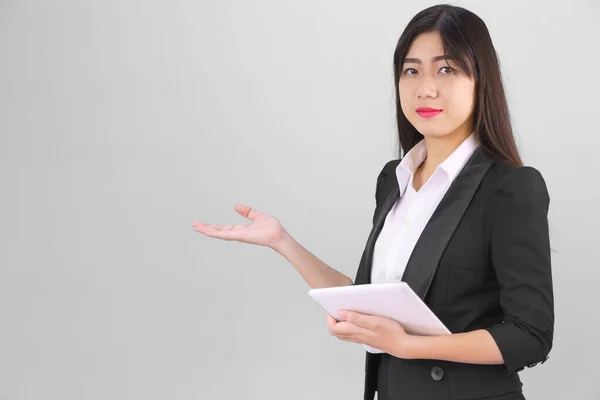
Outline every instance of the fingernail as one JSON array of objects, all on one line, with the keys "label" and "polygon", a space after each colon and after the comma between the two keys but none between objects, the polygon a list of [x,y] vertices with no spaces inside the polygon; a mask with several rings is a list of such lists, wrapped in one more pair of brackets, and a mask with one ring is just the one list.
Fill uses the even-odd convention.
[{"label": "fingernail", "polygon": [[347,313],[345,311],[341,311],[340,310],[339,315],[341,319],[345,319],[347,317]]}]

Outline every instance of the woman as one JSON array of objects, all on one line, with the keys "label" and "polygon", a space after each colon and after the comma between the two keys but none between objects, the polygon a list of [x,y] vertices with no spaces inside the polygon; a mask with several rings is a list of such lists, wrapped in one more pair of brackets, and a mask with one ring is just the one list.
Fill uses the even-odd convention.
[{"label": "woman", "polygon": [[377,179],[373,225],[354,280],[328,266],[296,242],[274,217],[242,205],[236,205],[236,211],[253,222],[249,225],[224,226],[194,223],[195,230],[211,237],[268,246],[282,255],[295,267],[311,288],[404,281],[422,298],[453,334],[444,336],[424,337],[408,335],[399,323],[390,319],[348,311],[339,323],[330,314],[326,315],[330,333],[345,341],[360,343],[367,349],[364,399],[373,399],[376,390],[380,399],[424,400],[453,399],[524,399],[518,371],[546,361],[553,340],[554,310],[547,214],[550,200],[544,180],[536,168],[523,166],[515,145],[497,57],[486,25],[478,16],[460,7],[438,5],[423,10],[412,19],[398,41],[394,56],[398,134],[404,157],[386,162]]}]

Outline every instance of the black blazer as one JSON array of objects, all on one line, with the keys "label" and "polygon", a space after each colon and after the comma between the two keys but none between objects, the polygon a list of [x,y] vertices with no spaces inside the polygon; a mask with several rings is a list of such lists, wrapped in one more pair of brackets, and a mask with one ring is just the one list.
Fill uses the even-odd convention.
[{"label": "black blazer", "polygon": [[[517,371],[545,362],[552,346],[554,326],[554,304],[547,214],[549,205],[549,197],[544,179],[534,167],[516,167],[502,161],[496,161],[479,147],[455,179],[425,227],[410,257],[402,279],[421,297],[453,334],[486,328],[496,341],[505,363],[501,365],[466,364],[437,360],[406,360],[383,354],[366,353],[364,400],[372,400],[377,387],[378,364],[384,356],[389,367],[388,390],[393,397],[405,400],[434,400],[491,398],[521,391],[522,387]],[[354,284],[370,284],[373,248],[388,213],[400,195],[395,171],[400,159],[387,162],[377,178],[373,226],[362,255]]]}]

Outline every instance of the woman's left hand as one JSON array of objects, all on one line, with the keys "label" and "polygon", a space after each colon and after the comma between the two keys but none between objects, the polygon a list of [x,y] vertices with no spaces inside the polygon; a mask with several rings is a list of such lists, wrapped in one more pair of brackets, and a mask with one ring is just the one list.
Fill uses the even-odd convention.
[{"label": "woman's left hand", "polygon": [[327,322],[330,334],[341,340],[363,344],[380,350],[399,358],[410,358],[410,356],[407,345],[412,336],[406,333],[402,325],[397,321],[384,317],[359,313],[351,311],[343,311],[339,313],[342,320],[338,322],[334,317],[327,313]]}]

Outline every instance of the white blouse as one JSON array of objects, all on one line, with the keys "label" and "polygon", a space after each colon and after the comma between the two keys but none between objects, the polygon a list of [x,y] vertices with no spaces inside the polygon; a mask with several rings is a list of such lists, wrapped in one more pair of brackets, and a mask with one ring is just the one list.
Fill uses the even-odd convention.
[{"label": "white blouse", "polygon": [[[371,283],[384,283],[401,281],[410,256],[419,238],[430,218],[450,186],[464,166],[478,145],[476,136],[472,133],[456,150],[441,163],[423,186],[417,192],[413,186],[414,172],[426,158],[427,152],[423,139],[407,153],[396,168],[396,174],[401,195],[387,215],[383,226],[374,247]],[[368,351],[380,354],[380,350],[363,345]]]}]

